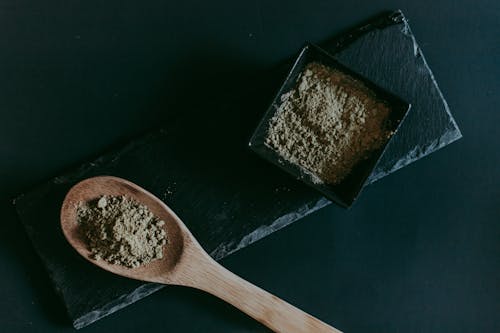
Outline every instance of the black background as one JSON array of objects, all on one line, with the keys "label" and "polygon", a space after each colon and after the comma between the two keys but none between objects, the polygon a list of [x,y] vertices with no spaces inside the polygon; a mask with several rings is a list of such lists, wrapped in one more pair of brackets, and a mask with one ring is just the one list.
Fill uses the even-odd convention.
[{"label": "black background", "polygon": [[[368,1],[354,2],[326,1],[238,2],[182,1],[59,1],[32,2],[22,1],[0,1],[0,264],[0,332],[74,331],[10,204],[11,197],[62,171],[167,120],[176,112],[216,104],[243,93],[267,79],[270,69],[296,52],[306,39],[318,43],[384,10],[401,8],[409,19],[413,31],[465,137],[460,141],[407,167],[367,188],[351,210],[330,206],[222,261],[231,270],[346,332],[499,332],[500,326],[500,151],[498,143],[500,68],[500,3],[496,1]],[[167,288],[83,330],[87,332],[158,330],[180,332],[260,332],[266,329],[211,296],[187,289]]]}]

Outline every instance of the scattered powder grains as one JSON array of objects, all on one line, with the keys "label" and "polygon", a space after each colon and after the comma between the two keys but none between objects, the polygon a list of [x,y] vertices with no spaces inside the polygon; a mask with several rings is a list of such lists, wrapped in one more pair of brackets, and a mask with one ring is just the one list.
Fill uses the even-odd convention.
[{"label": "scattered powder grains", "polygon": [[141,265],[163,257],[163,246],[166,242],[166,234],[163,229],[164,221],[159,220],[147,207],[135,201],[123,196],[103,196],[98,199],[80,204],[77,210],[77,220],[86,239],[94,259],[99,260],[104,260],[110,263],[121,265],[131,268],[135,268]]},{"label": "scattered powder grains", "polygon": [[315,62],[308,64],[300,76],[296,87],[281,97],[281,104],[271,121],[265,143],[272,148],[286,160],[299,166],[310,174],[313,182],[320,183],[336,184],[342,181],[357,163],[369,157],[370,152],[383,146],[392,133],[385,126],[390,111],[389,107],[376,97],[374,92],[362,83],[347,74]]}]

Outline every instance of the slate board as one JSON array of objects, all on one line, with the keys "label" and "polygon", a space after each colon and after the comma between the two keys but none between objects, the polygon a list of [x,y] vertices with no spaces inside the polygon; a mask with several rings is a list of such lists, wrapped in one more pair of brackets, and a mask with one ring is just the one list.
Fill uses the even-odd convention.
[{"label": "slate board", "polygon": [[[193,117],[181,117],[162,130],[150,134],[61,176],[55,178],[32,191],[19,196],[15,201],[16,209],[35,248],[45,265],[56,289],[61,296],[74,326],[81,328],[162,288],[158,285],[138,282],[114,276],[91,265],[70,248],[59,229],[59,209],[64,196],[68,189],[79,180],[96,175],[114,175],[126,178],[146,188],[166,202],[185,222],[206,250],[216,259],[220,259],[254,242],[316,210],[330,203],[322,196],[247,150],[247,141],[273,94],[280,87],[272,82],[267,86],[260,87],[258,92],[235,110],[234,103],[208,112],[202,111],[193,125]],[[433,77],[402,13],[398,11],[382,15],[344,35],[321,44],[341,62],[412,104],[412,109],[398,134],[392,141],[370,181],[374,181],[460,138],[461,134]],[[278,70],[283,76],[288,68],[285,66]]]}]

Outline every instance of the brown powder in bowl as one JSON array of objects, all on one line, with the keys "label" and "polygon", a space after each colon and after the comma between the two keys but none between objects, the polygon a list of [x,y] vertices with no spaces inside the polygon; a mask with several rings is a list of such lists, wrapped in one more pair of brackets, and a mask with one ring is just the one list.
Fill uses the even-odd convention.
[{"label": "brown powder in bowl", "polygon": [[336,184],[342,181],[357,163],[369,157],[371,152],[382,147],[392,133],[384,126],[390,112],[389,107],[376,97],[375,93],[358,80],[338,70],[314,62],[308,64],[298,79],[297,87],[281,96],[281,102],[276,113],[270,122],[265,144],[273,149],[286,160],[300,167],[309,174],[314,183]]}]

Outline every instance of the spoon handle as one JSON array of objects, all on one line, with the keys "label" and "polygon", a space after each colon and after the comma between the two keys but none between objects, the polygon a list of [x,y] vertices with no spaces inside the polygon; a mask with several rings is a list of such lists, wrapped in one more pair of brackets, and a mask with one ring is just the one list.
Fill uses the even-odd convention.
[{"label": "spoon handle", "polygon": [[196,272],[192,272],[191,278],[189,282],[184,284],[207,292],[231,304],[259,322],[276,332],[287,333],[337,333],[341,332],[316,318],[308,314],[279,298],[241,278],[228,270],[210,258],[206,260],[201,260],[197,263]]}]

